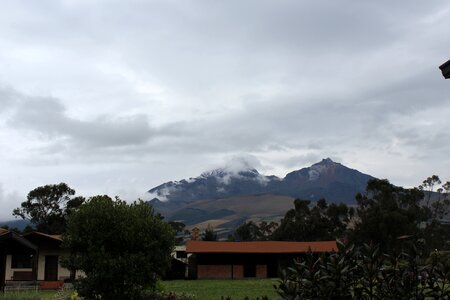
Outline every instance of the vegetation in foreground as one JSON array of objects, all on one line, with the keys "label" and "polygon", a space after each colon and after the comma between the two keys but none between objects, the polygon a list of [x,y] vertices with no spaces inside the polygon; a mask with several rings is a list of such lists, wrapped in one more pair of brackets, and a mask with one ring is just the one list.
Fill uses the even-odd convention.
[{"label": "vegetation in foreground", "polygon": [[429,299],[450,299],[450,289],[447,283],[450,278],[450,266],[448,262],[448,256],[437,252],[426,261],[421,260],[423,248],[420,240],[412,243],[406,241],[401,253],[383,254],[379,245],[375,246],[366,244],[360,247],[348,246],[338,242],[339,252],[317,256],[313,254],[309,254],[301,260],[296,261],[292,267],[283,271],[283,276],[277,290],[282,299],[368,299],[372,300],[385,299],[412,299],[416,300]]},{"label": "vegetation in foreground", "polygon": [[174,246],[174,234],[170,226],[154,213],[153,208],[141,201],[129,204],[119,199],[114,200],[105,195],[89,198],[69,220],[64,237],[64,246],[71,250],[70,256],[65,261],[65,265],[70,269],[83,271],[86,276],[76,280],[75,286],[79,294],[88,299],[140,299],[143,291],[154,288],[156,281],[170,265],[171,257],[171,252]]}]

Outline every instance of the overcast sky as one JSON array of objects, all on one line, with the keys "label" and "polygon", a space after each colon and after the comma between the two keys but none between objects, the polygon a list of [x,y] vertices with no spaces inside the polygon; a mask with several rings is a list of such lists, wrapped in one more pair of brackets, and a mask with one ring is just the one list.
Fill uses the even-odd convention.
[{"label": "overcast sky", "polygon": [[2,1],[0,12],[0,219],[10,218],[12,209],[20,205],[29,191],[40,185],[65,182],[83,196],[101,194],[118,195],[130,201],[143,196],[148,189],[167,181],[198,176],[202,172],[240,158],[250,161],[261,173],[281,176],[327,157],[368,174],[405,186],[415,186],[434,173],[450,181],[450,80],[444,80],[437,67],[450,58],[450,1],[298,1],[229,0],[225,1],[102,1],[82,0],[64,1],[42,0],[37,1]]}]

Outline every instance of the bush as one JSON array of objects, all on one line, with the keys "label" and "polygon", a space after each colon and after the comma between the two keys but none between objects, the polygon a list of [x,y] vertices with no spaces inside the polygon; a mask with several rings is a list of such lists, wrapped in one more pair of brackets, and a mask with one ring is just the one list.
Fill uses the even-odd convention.
[{"label": "bush", "polygon": [[[242,300],[268,300],[270,299],[266,296],[258,297],[254,299],[250,298],[247,296]],[[221,299],[222,300],[232,300],[232,298],[228,296],[226,297],[222,296]]]},{"label": "bush", "polygon": [[142,297],[141,300],[169,300],[173,299],[180,300],[196,300],[196,297],[193,295],[183,293],[179,294],[176,294],[172,292],[164,292],[147,290],[142,293]]},{"label": "bush", "polygon": [[92,198],[79,209],[69,220],[67,232],[64,236],[64,246],[70,250],[71,255],[64,263],[69,269],[82,270],[86,276],[75,281],[75,287],[80,295],[87,299],[141,299],[141,295],[144,289],[149,288],[154,289],[157,278],[168,268],[171,259],[170,254],[174,245],[174,234],[170,226],[154,213],[152,207],[141,201],[129,205],[125,202],[118,199],[114,200],[106,196],[98,196]]},{"label": "bush", "polygon": [[420,248],[412,244],[404,251],[397,255],[395,254],[390,255],[381,253],[379,246],[365,244],[361,247],[347,246],[338,241],[339,252],[329,254],[315,255],[310,253],[304,259],[295,261],[293,266],[282,271],[282,277],[276,289],[278,294],[284,299],[348,299],[352,298],[361,299],[424,299],[428,297],[435,299],[447,299],[450,295],[450,289],[445,285],[449,274],[444,265],[436,259],[425,265],[421,258],[422,253]]}]

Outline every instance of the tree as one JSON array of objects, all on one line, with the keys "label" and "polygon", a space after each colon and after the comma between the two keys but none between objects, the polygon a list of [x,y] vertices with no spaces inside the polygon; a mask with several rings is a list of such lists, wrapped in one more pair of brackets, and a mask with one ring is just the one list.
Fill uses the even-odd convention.
[{"label": "tree", "polygon": [[50,234],[59,234],[63,232],[65,228],[68,216],[80,206],[85,200],[83,197],[71,197],[75,195],[75,191],[65,183],[58,183],[60,184],[55,184],[38,187],[29,192],[27,196],[27,201],[22,202],[20,207],[13,210],[13,215],[24,219],[28,219],[35,226],[38,231],[44,232]]},{"label": "tree", "polygon": [[240,241],[257,241],[260,235],[260,230],[257,224],[256,225],[253,221],[249,221],[239,226],[235,231],[235,240]]},{"label": "tree", "polygon": [[[436,175],[432,175],[423,181],[422,185],[419,186],[419,189],[424,192],[425,196],[425,205],[429,212],[429,217],[430,221],[440,221],[449,213],[448,209],[450,205],[449,193],[450,191],[450,182],[448,181],[443,184],[439,187],[441,183],[440,177]],[[437,188],[435,192],[434,190],[435,186]]]},{"label": "tree", "polygon": [[425,239],[428,251],[435,248],[444,249],[446,242],[450,240],[449,226],[440,221],[447,212],[450,203],[446,197],[446,190],[447,183],[433,192],[440,183],[439,176],[434,175],[427,178],[419,188],[406,189],[392,185],[388,180],[373,179],[368,182],[365,193],[356,195],[358,206],[357,212],[359,220],[356,224],[353,237],[356,242],[371,242],[379,244],[382,251],[390,251],[403,242],[399,237],[412,236]]},{"label": "tree", "polygon": [[76,280],[76,286],[79,294],[87,299],[139,299],[143,290],[154,286],[158,276],[162,275],[169,266],[171,259],[171,252],[174,246],[174,232],[168,224],[155,214],[153,208],[142,201],[129,204],[117,198],[114,200],[107,196],[96,196],[91,198],[70,216],[67,229],[63,239],[63,246],[69,249],[71,254],[65,262],[66,268],[83,271],[86,277]]},{"label": "tree", "polygon": [[358,205],[357,211],[359,219],[355,227],[354,238],[359,242],[372,242],[376,244],[380,244],[380,248],[384,251],[390,251],[401,242],[397,239],[402,236],[414,236],[419,234],[419,225],[427,219],[427,213],[420,204],[424,196],[423,192],[416,188],[410,189],[406,189],[392,185],[387,179],[373,179],[368,182],[365,194],[358,193],[356,197]]},{"label": "tree", "polygon": [[[174,232],[175,232],[176,238],[176,244],[180,245],[181,243],[182,245],[186,232],[185,228],[186,226],[184,223],[176,221],[169,221],[168,223],[171,227]],[[188,230],[187,232],[189,232]]]},{"label": "tree", "polygon": [[277,228],[278,224],[274,222],[267,223],[265,220],[257,224],[252,221],[248,221],[237,228],[235,232],[235,240],[242,241],[263,241],[270,240],[273,232]]},{"label": "tree", "polygon": [[422,185],[419,186],[419,189],[423,191],[424,191],[426,203],[426,206],[429,207],[430,203],[434,190],[435,186],[441,184],[441,181],[438,175],[432,175],[423,181]]},{"label": "tree", "polygon": [[204,234],[202,236],[202,240],[205,241],[217,241],[217,235],[214,231],[214,229],[209,223],[207,227],[205,230]]},{"label": "tree", "polygon": [[281,221],[280,226],[276,228],[270,238],[273,240],[300,241],[312,241],[331,240],[342,237],[349,221],[351,210],[344,204],[328,204],[325,199],[320,199],[311,209],[311,202],[307,200],[296,199],[294,202],[294,209],[289,210]]},{"label": "tree", "polygon": [[422,185],[418,188],[423,191],[425,195],[425,202],[424,209],[427,213],[428,219],[425,226],[423,235],[427,241],[428,247],[431,249],[435,249],[450,250],[450,225],[442,222],[442,220],[449,214],[450,201],[449,197],[450,187],[450,182],[448,181],[442,184],[438,175],[432,175],[423,181]]}]

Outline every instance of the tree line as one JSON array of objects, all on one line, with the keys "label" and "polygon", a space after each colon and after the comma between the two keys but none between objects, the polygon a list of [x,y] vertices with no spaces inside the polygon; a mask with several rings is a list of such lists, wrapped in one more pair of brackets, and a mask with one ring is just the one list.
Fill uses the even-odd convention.
[{"label": "tree line", "polygon": [[396,248],[404,239],[423,239],[427,246],[428,252],[435,249],[444,250],[450,250],[450,225],[444,221],[449,212],[450,202],[450,182],[442,183],[438,176],[434,175],[425,179],[419,187],[408,189],[393,185],[387,180],[373,179],[368,182],[365,192],[356,194],[356,206],[351,206],[344,204],[328,203],[324,198],[314,203],[308,200],[296,199],[293,208],[288,211],[279,223],[273,222],[263,222],[257,223],[250,221],[241,225],[229,239],[233,240],[250,241],[278,240],[283,241],[320,241],[337,239],[358,244],[369,243],[379,244],[382,251],[390,251]]}]

